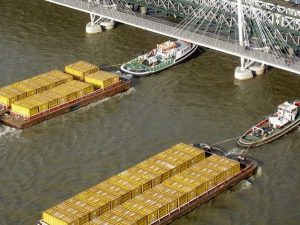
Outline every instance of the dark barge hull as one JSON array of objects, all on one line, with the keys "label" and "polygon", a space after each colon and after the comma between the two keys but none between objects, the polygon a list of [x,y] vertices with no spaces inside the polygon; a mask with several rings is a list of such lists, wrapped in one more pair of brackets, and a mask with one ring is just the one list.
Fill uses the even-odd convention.
[{"label": "dark barge hull", "polygon": [[[177,209],[172,212],[161,219],[151,224],[152,225],[165,225],[171,223],[180,217],[186,214],[205,202],[215,197],[219,194],[225,191],[234,186],[242,180],[251,177],[256,171],[258,166],[257,162],[249,158],[245,158],[247,159],[243,159],[244,163],[240,163],[245,166],[240,173],[222,183],[208,191],[202,195],[196,198]],[[205,149],[207,153],[210,152],[214,152],[214,154],[220,154],[227,155],[226,151],[216,147],[208,145],[205,145],[210,149]]]},{"label": "dark barge hull", "polygon": [[100,89],[93,92],[87,95],[72,101],[51,109],[32,117],[25,119],[14,115],[4,116],[0,117],[0,122],[7,126],[19,129],[24,129],[50,119],[71,111],[73,111],[77,109],[105,98],[113,96],[119,93],[125,92],[131,88],[131,81],[121,81],[117,83],[104,89]]},{"label": "dark barge hull", "polygon": [[268,143],[278,138],[279,138],[289,132],[297,128],[300,124],[300,120],[298,120],[292,123],[288,126],[279,132],[273,134],[268,137],[264,138],[261,139],[261,140],[254,142],[246,142],[242,139],[249,133],[250,130],[249,130],[239,139],[237,143],[242,147],[257,147],[264,144]]}]

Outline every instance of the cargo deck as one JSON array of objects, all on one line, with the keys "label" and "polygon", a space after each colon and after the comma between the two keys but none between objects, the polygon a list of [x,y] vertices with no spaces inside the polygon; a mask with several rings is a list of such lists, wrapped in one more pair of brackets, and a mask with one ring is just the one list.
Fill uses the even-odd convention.
[{"label": "cargo deck", "polygon": [[65,73],[56,69],[9,85],[4,87],[0,88],[0,123],[14,128],[23,129],[60,115],[77,109],[105,98],[113,96],[119,93],[125,92],[131,88],[131,82],[120,78],[117,74],[102,70],[98,66],[82,61],[65,66]]},{"label": "cargo deck", "polygon": [[[20,129],[24,129],[44,121],[58,116],[68,112],[73,111],[77,109],[105,98],[113,96],[119,93],[125,92],[131,88],[131,81],[121,81],[113,85],[103,89],[99,89],[87,95],[64,104],[48,110],[35,116],[28,118],[24,118],[17,115],[7,114],[0,117],[0,122],[7,126]],[[3,111],[7,112],[6,110]]]},{"label": "cargo deck", "polygon": [[48,225],[149,225],[157,225],[168,224],[183,215],[187,213],[202,203],[212,198],[236,184],[243,179],[253,175],[258,165],[254,160],[233,155],[229,155],[224,151],[213,146],[208,145],[192,146],[181,143],[172,147],[129,169],[43,212],[43,219],[37,224]]}]

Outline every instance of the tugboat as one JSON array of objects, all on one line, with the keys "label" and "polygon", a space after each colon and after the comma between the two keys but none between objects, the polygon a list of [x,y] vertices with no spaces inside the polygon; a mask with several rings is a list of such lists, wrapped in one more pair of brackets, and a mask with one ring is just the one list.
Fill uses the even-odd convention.
[{"label": "tugboat", "polygon": [[157,44],[157,48],[156,48],[145,54],[143,54],[132,60],[124,64],[120,68],[122,72],[130,74],[134,76],[144,76],[152,74],[158,72],[176,64],[186,59],[194,53],[198,46],[196,45],[182,40],[172,41],[169,40],[161,44]]},{"label": "tugboat", "polygon": [[238,143],[240,146],[247,147],[256,147],[274,140],[282,136],[300,125],[300,113],[299,109],[300,105],[300,101],[296,101],[292,103],[286,102],[278,106],[278,111],[274,114],[266,119],[262,121],[250,129],[244,134],[239,138]]}]

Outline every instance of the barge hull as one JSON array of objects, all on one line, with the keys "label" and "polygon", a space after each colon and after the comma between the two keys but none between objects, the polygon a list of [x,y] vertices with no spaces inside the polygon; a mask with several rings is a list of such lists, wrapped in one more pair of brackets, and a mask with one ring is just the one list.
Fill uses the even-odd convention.
[{"label": "barge hull", "polygon": [[87,95],[72,101],[64,104],[32,117],[27,119],[17,117],[13,115],[9,116],[3,116],[0,120],[4,125],[15,128],[20,129],[24,129],[53,118],[68,112],[73,111],[77,109],[108,97],[110,97],[128,90],[131,88],[131,81],[122,81],[113,85],[102,90],[97,90]]}]

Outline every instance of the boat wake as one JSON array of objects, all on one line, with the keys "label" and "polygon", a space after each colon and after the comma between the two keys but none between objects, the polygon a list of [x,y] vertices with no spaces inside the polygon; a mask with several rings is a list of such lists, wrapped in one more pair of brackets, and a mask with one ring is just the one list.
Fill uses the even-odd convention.
[{"label": "boat wake", "polygon": [[22,131],[23,130],[21,130],[14,128],[13,128],[6,126],[1,125],[0,128],[0,138],[5,137],[10,137],[8,138],[16,137],[18,138]]},{"label": "boat wake", "polygon": [[251,188],[252,187],[252,183],[250,181],[246,180],[243,180],[239,183],[241,183],[241,185],[239,189],[240,190],[246,190]]},{"label": "boat wake", "polygon": [[228,151],[229,154],[243,154],[244,152],[244,150],[236,147],[234,148],[233,148],[229,150]]},{"label": "boat wake", "polygon": [[256,173],[254,174],[254,178],[259,177],[261,177],[263,172],[262,167],[258,166],[257,169]]}]

